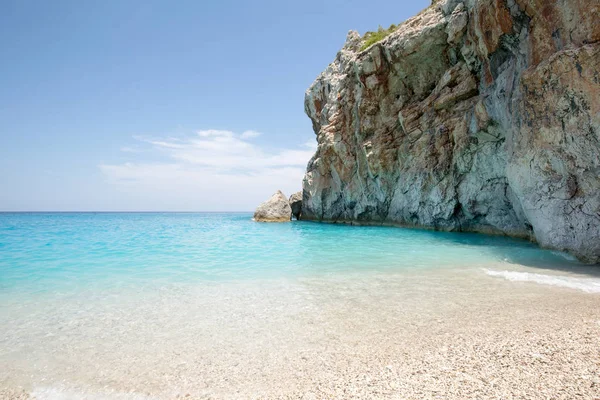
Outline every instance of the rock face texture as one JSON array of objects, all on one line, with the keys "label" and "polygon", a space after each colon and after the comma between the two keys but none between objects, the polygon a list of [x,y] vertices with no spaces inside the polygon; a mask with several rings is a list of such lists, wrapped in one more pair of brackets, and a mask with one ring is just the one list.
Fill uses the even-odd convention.
[{"label": "rock face texture", "polygon": [[297,220],[301,220],[302,206],[302,205],[303,191],[295,193],[290,197],[289,202],[292,212],[293,217]]},{"label": "rock face texture", "polygon": [[281,191],[277,191],[270,199],[260,205],[256,210],[254,214],[254,220],[258,222],[287,222],[291,221],[292,211],[288,199]]},{"label": "rock face texture", "polygon": [[318,148],[308,166],[303,185],[302,219],[336,222],[373,223],[428,227],[440,230],[485,232],[533,239],[545,247],[568,251],[589,263],[600,263],[600,22],[600,0],[441,0],[414,18],[409,19],[387,38],[361,51],[362,40],[356,32],[350,32],[342,51],[306,92],[305,109],[317,136]]}]

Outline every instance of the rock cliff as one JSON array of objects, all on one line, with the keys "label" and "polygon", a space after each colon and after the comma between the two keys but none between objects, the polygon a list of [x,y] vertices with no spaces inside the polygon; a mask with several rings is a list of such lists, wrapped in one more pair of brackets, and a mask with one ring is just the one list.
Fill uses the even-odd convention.
[{"label": "rock cliff", "polygon": [[494,233],[536,240],[541,246],[568,251],[589,263],[600,263],[600,22],[600,0],[442,0],[405,22],[383,40],[363,50],[363,38],[351,31],[342,50],[306,92],[305,111],[312,121],[319,147],[310,161],[303,184],[302,219],[338,222],[390,224],[426,227],[440,230]]}]

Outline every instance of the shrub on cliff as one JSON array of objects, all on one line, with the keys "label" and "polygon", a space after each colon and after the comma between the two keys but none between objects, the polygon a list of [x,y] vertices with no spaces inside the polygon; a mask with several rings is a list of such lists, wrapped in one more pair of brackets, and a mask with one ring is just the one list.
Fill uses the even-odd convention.
[{"label": "shrub on cliff", "polygon": [[382,40],[397,29],[397,25],[393,24],[387,29],[385,29],[380,26],[376,32],[366,32],[363,38],[363,44],[361,47],[361,51]]}]

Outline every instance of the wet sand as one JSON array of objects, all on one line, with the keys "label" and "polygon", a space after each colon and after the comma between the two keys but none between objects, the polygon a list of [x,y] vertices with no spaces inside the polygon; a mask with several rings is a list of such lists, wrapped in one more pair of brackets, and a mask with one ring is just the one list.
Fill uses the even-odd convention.
[{"label": "wet sand", "polygon": [[0,311],[0,399],[237,399],[242,398],[367,399],[600,399],[600,294],[528,282],[514,282],[486,274],[483,269],[456,269],[418,272],[335,274],[294,279],[149,287],[142,290],[90,290],[86,293],[38,296],[9,303],[3,296]]}]

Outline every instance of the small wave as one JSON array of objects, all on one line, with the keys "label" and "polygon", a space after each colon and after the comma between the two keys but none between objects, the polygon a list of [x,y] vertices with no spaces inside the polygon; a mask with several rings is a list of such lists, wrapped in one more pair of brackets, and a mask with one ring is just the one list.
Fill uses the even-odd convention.
[{"label": "small wave", "polygon": [[551,253],[568,261],[577,262],[577,258],[574,256],[568,253],[560,251],[551,251]]},{"label": "small wave", "polygon": [[495,277],[501,277],[507,280],[515,282],[532,282],[541,284],[578,290],[588,293],[600,293],[600,279],[571,277],[556,275],[547,275],[534,273],[510,271],[505,270],[503,271],[484,269],[486,274]]},{"label": "small wave", "polygon": [[59,387],[40,387],[33,390],[31,394],[33,398],[41,400],[77,400],[81,399],[98,400],[154,400],[154,398],[145,395],[132,393],[123,393],[111,391],[100,392],[96,391],[78,390],[67,389]]}]

